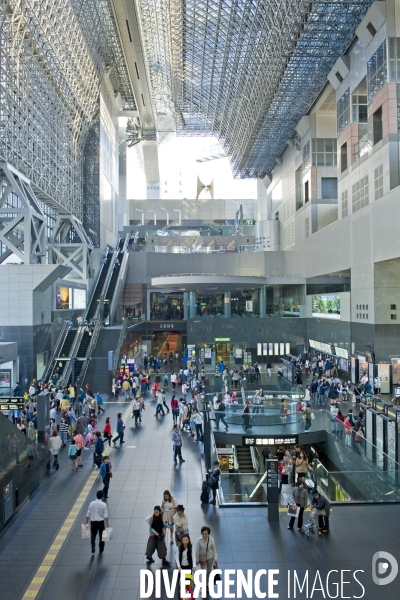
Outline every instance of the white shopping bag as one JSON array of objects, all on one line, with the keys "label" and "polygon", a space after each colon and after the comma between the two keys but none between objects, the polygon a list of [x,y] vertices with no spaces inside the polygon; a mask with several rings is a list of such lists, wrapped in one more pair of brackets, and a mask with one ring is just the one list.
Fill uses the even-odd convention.
[{"label": "white shopping bag", "polygon": [[103,532],[102,537],[102,541],[107,542],[109,542],[113,537],[113,528],[109,527],[107,527]]},{"label": "white shopping bag", "polygon": [[87,524],[82,524],[81,527],[81,533],[82,539],[86,539],[90,538],[90,534],[89,525]]}]

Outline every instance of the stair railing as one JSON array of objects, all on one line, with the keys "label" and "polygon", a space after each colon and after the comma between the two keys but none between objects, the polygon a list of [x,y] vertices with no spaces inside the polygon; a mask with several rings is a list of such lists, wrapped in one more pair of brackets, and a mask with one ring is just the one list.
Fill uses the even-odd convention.
[{"label": "stair railing", "polygon": [[115,288],[113,291],[109,313],[109,325],[111,325],[113,320],[117,305],[117,303],[126,279],[128,267],[129,255],[128,249],[129,245],[130,236],[126,235],[125,242],[123,248],[122,247],[123,256],[117,281]]},{"label": "stair railing", "polygon": [[124,340],[128,324],[128,319],[124,319],[122,325],[118,342],[114,353],[113,372],[115,372],[118,366],[120,353]]}]

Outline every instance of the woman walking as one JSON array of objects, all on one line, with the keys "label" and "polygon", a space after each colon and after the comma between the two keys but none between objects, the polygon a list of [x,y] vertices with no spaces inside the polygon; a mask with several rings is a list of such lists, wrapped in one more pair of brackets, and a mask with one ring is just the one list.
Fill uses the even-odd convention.
[{"label": "woman walking", "polygon": [[168,490],[165,490],[163,494],[163,500],[161,506],[163,513],[163,517],[164,523],[169,526],[170,536],[170,543],[173,543],[173,528],[174,524],[173,519],[174,514],[175,516],[177,503],[175,499]]},{"label": "woman walking", "polygon": [[214,540],[210,535],[211,529],[205,525],[201,529],[201,537],[198,538],[196,546],[196,563],[201,569],[206,571],[207,591],[208,589],[208,582],[209,576],[213,568],[218,568],[216,547]]},{"label": "woman walking", "polygon": [[70,444],[68,448],[68,455],[71,461],[72,465],[71,470],[74,471],[78,471],[78,467],[76,463],[77,457],[77,448],[76,443],[74,438],[72,438]]},{"label": "woman walking", "polygon": [[175,541],[177,546],[180,546],[183,536],[189,534],[188,521],[184,511],[185,511],[184,505],[180,504],[176,506],[176,512],[172,518],[175,529]]},{"label": "woman walking", "polygon": [[107,417],[103,432],[105,442],[106,441],[108,440],[109,447],[111,447],[112,433],[110,419],[110,417]]},{"label": "woman walking", "polygon": [[176,564],[179,571],[183,570],[191,570],[193,573],[196,569],[196,561],[195,552],[190,539],[189,535],[185,534],[182,539],[182,544],[176,548],[175,555]]},{"label": "woman walking", "polygon": [[146,551],[146,555],[147,561],[152,563],[155,561],[152,557],[156,549],[159,558],[162,559],[162,566],[170,566],[170,562],[166,560],[167,550],[165,542],[165,530],[168,526],[163,521],[161,507],[157,505],[153,509],[153,514],[146,518],[147,523],[149,524],[150,530]]}]

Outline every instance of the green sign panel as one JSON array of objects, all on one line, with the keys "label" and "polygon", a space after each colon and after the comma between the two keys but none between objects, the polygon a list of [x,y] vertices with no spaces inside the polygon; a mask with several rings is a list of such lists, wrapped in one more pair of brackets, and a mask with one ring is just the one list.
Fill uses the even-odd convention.
[{"label": "green sign panel", "polygon": [[230,342],[231,340],[231,338],[227,337],[223,337],[219,338],[214,338],[214,341],[217,342]]}]

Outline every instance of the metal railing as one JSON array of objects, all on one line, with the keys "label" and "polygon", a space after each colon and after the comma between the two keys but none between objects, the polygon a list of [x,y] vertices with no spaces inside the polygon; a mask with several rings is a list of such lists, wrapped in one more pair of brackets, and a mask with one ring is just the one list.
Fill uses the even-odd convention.
[{"label": "metal railing", "polygon": [[126,279],[128,265],[129,259],[129,253],[127,250],[129,240],[129,236],[127,236],[125,242],[122,252],[123,252],[123,256],[117,281],[115,288],[113,291],[109,313],[109,323],[111,326],[115,312],[118,300]]},{"label": "metal railing", "polygon": [[113,371],[115,372],[116,371],[118,367],[120,354],[121,350],[125,337],[126,332],[128,325],[128,319],[125,319],[122,324],[121,330],[118,342],[114,354]]},{"label": "metal railing", "polygon": [[197,254],[201,253],[210,254],[227,254],[244,253],[264,251],[265,249],[258,245],[247,245],[240,244],[233,246],[218,246],[214,245],[210,246],[200,246],[184,244],[159,245],[155,244],[147,244],[145,248],[146,252],[188,254]]}]

